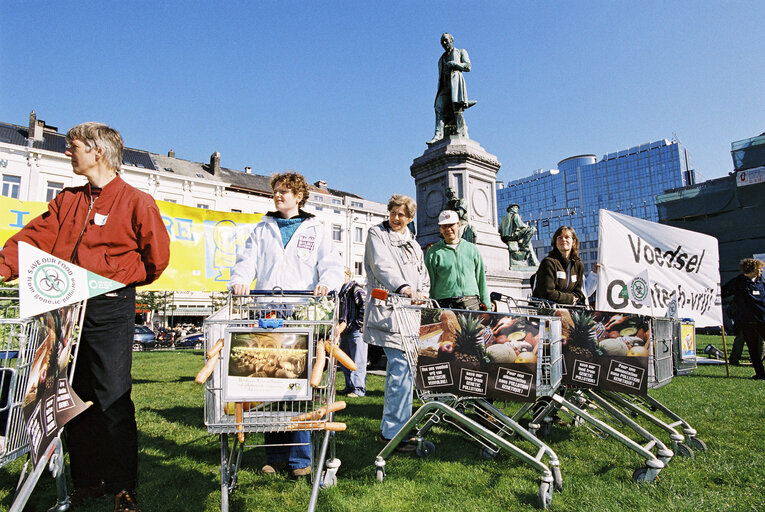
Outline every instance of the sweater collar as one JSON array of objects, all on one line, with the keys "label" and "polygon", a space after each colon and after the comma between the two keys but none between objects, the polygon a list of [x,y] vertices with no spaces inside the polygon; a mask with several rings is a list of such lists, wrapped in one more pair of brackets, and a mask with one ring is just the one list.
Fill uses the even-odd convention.
[{"label": "sweater collar", "polygon": [[[103,187],[98,195],[99,198],[109,198],[115,196],[120,189],[124,187],[126,183],[122,179],[118,173],[117,176],[110,181]],[[86,192],[88,197],[91,198],[92,194],[91,189],[96,187],[92,187],[90,183],[87,183],[85,187]]]},{"label": "sweater collar", "polygon": [[[294,218],[302,218],[306,219],[315,217],[316,216],[303,210],[299,208],[298,215]],[[283,218],[282,214],[277,211],[269,211],[264,215],[268,217],[279,218]]]}]

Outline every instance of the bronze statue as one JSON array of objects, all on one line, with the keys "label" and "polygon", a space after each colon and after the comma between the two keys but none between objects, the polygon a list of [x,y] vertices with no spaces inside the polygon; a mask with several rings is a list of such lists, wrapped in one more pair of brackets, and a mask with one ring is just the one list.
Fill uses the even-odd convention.
[{"label": "bronze statue", "polygon": [[513,203],[508,206],[507,211],[507,215],[502,219],[499,229],[501,240],[507,244],[510,258],[511,268],[514,263],[532,266],[537,266],[539,263],[531,244],[531,240],[536,232],[535,228],[523,222],[518,212],[519,208],[518,204]]},{"label": "bronze statue", "polygon": [[444,207],[445,210],[453,210],[458,214],[460,221],[459,234],[460,238],[464,239],[472,243],[476,243],[477,236],[475,231],[468,221],[468,214],[464,199],[458,197],[452,187],[448,187],[446,193],[447,201]]},{"label": "bronze statue", "polygon": [[438,62],[438,71],[439,75],[437,95],[434,103],[435,117],[435,135],[427,144],[433,144],[444,138],[445,134],[452,132],[457,135],[468,138],[468,132],[463,115],[464,110],[472,106],[477,102],[468,100],[467,91],[463,73],[472,70],[467,50],[454,48],[452,34],[444,33],[441,37],[441,41],[444,51]]}]

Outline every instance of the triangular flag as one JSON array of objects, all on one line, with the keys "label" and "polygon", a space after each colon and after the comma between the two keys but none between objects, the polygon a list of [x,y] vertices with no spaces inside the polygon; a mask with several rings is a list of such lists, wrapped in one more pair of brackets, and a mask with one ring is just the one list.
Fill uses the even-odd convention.
[{"label": "triangular flag", "polygon": [[674,290],[671,295],[666,315],[664,316],[671,318],[678,318],[678,311],[677,290]]},{"label": "triangular flag", "polygon": [[648,270],[646,269],[631,280],[627,287],[630,301],[649,307],[651,306],[651,298],[648,275]]},{"label": "triangular flag", "polygon": [[24,242],[19,242],[19,278],[20,314],[22,318],[30,317],[121,288],[125,285],[94,273],[64,260],[60,259]]}]

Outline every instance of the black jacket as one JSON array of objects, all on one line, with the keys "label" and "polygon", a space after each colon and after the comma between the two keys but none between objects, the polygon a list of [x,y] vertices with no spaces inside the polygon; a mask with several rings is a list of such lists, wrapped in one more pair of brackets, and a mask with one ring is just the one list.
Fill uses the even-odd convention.
[{"label": "black jacket", "polygon": [[734,320],[737,325],[751,323],[765,323],[765,284],[761,276],[753,280],[741,274],[740,274],[723,285],[721,292],[723,298],[733,295],[733,301],[735,305],[735,316]]},{"label": "black jacket", "polygon": [[582,290],[583,284],[584,265],[578,257],[572,260],[564,258],[556,248],[542,260],[536,273],[536,278],[533,293],[533,297],[550,301],[561,304],[574,304],[578,301],[584,301],[584,294]]}]

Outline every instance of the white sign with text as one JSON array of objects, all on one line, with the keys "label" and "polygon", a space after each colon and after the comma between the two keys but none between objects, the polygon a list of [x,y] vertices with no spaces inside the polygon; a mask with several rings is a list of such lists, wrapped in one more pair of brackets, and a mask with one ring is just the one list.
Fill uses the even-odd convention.
[{"label": "white sign with text", "polygon": [[[600,210],[599,239],[599,262],[602,266],[598,274],[598,286],[596,298],[596,310],[646,314],[653,316],[664,316],[676,304],[678,317],[694,319],[697,327],[722,325],[722,312],[720,304],[720,287],[718,241],[714,237],[605,210]],[[637,294],[646,293],[645,286],[651,298],[640,302],[634,299]]]}]

